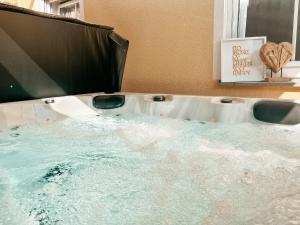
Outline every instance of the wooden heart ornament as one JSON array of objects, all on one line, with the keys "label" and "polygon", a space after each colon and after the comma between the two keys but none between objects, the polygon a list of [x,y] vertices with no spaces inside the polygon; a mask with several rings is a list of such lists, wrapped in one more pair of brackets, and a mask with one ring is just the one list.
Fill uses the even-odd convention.
[{"label": "wooden heart ornament", "polygon": [[293,55],[293,48],[292,44],[287,42],[283,42],[278,44],[270,42],[263,45],[260,51],[260,56],[264,64],[269,68],[275,73],[278,73],[284,65],[286,65],[291,59]]}]

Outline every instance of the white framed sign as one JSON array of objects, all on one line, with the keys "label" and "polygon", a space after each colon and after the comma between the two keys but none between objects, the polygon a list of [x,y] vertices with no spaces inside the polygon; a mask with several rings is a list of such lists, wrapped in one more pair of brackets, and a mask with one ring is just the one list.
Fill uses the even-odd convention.
[{"label": "white framed sign", "polygon": [[264,80],[266,68],[259,55],[261,46],[266,43],[266,37],[253,37],[251,38],[244,38],[226,39],[222,41],[221,48],[221,82],[232,82],[255,81],[262,81]]}]

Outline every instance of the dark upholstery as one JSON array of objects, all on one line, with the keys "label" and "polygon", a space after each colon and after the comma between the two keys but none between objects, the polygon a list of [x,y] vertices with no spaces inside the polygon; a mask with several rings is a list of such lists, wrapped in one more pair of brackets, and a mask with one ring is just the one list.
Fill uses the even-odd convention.
[{"label": "dark upholstery", "polygon": [[39,13],[21,8],[17,7],[0,4],[0,102],[17,101],[59,96],[89,93],[96,92],[106,92],[111,93],[120,91],[128,46],[128,41],[116,34],[111,27],[85,23],[79,20]]}]

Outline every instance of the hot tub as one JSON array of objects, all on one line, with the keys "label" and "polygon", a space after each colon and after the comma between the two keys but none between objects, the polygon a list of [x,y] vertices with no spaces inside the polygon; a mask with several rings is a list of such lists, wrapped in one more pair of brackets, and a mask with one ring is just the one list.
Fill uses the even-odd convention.
[{"label": "hot tub", "polygon": [[125,94],[125,102],[114,109],[95,109],[94,97],[103,94],[91,94],[0,104],[0,224],[61,224],[65,225],[88,224],[202,224],[243,225],[266,224],[300,224],[300,126],[265,123],[256,119],[253,110],[255,106],[262,99],[245,99],[241,98],[132,94]]}]

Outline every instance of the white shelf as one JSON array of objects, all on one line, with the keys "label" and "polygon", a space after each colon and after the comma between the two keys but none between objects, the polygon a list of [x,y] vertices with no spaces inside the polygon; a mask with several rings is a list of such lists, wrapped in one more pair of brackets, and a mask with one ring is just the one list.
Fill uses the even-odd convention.
[{"label": "white shelf", "polygon": [[263,81],[259,82],[221,82],[220,80],[219,84],[223,86],[241,86],[258,87],[300,87],[300,82],[291,81],[289,82],[267,82]]}]

